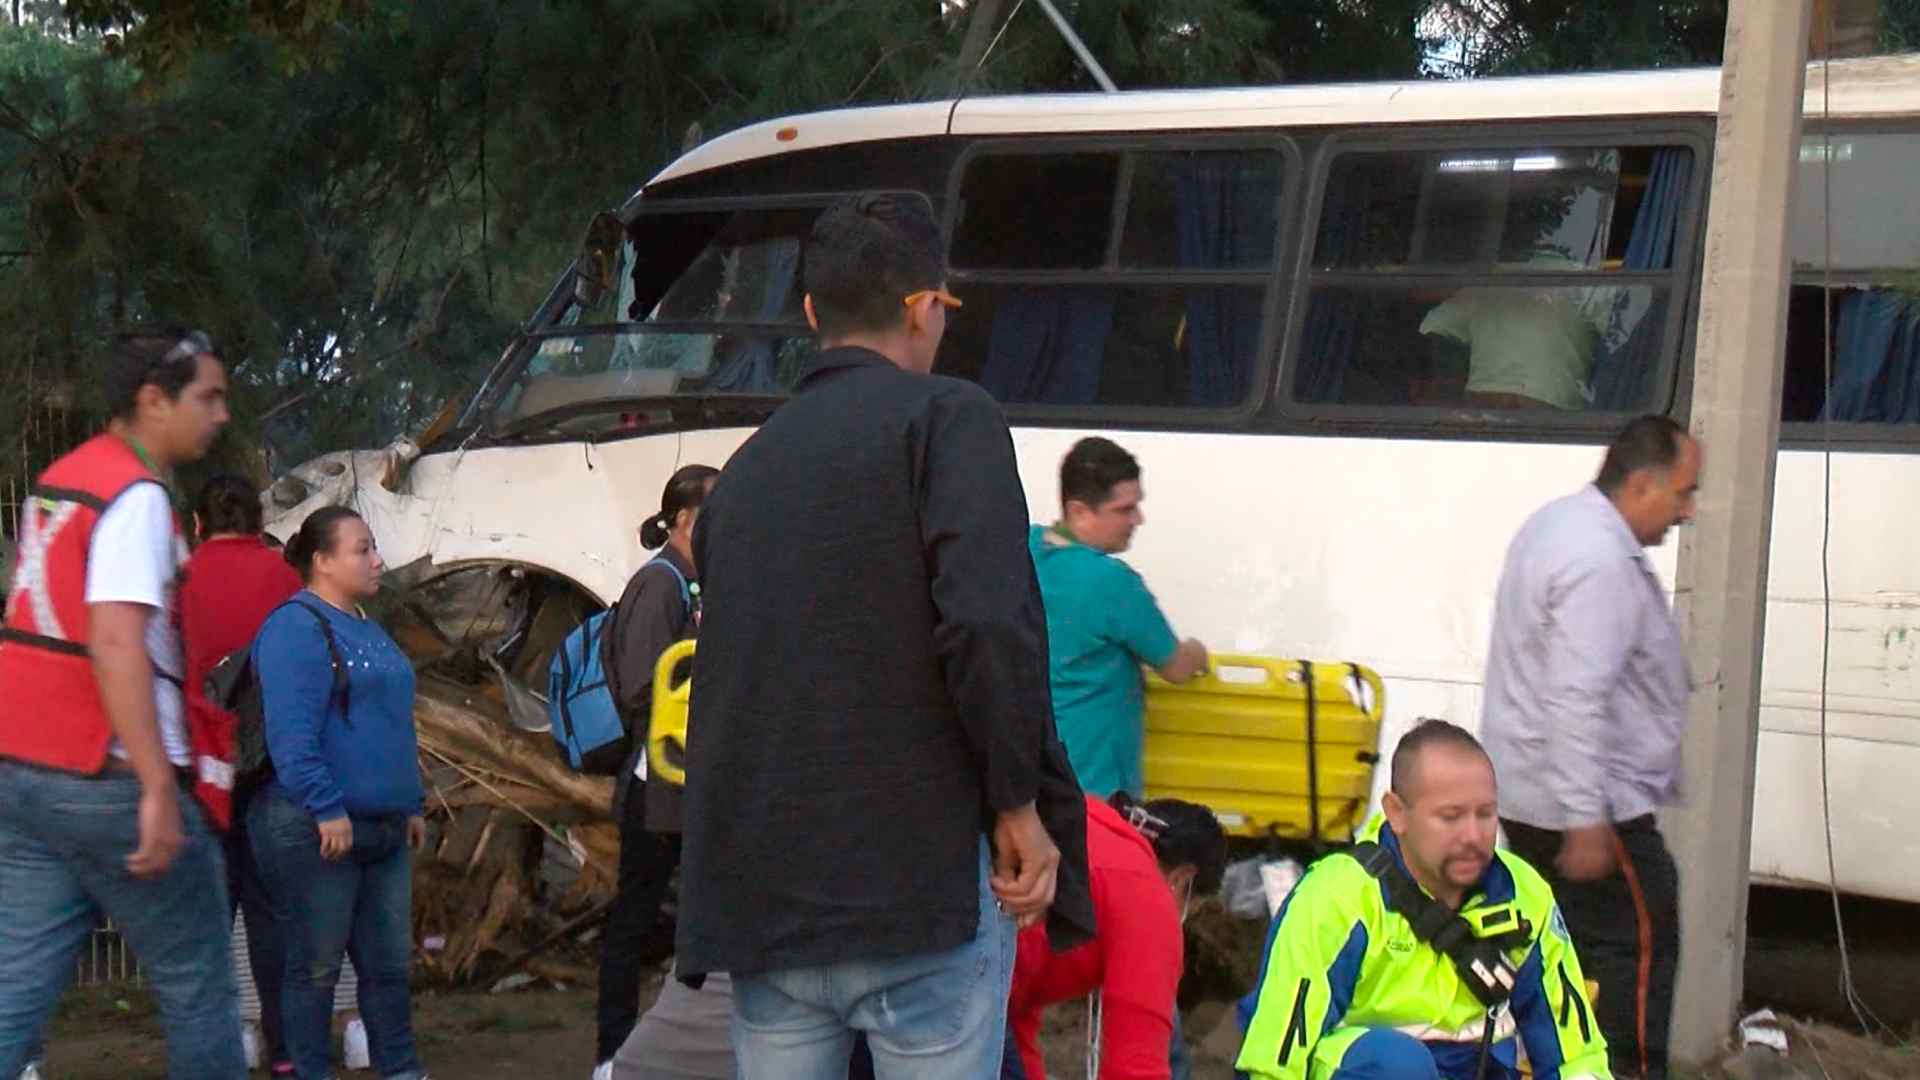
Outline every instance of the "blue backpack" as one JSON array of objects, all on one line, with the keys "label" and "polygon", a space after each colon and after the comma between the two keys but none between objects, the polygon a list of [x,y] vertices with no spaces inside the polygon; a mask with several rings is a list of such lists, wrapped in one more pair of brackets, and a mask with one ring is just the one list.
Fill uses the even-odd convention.
[{"label": "blue backpack", "polygon": [[[625,763],[629,749],[628,735],[605,670],[603,639],[615,615],[617,604],[589,617],[563,640],[550,665],[547,692],[551,734],[563,758],[575,771],[595,775],[617,775]],[[690,586],[677,567],[663,558],[654,558],[646,566],[658,563],[672,572],[678,583],[683,603],[691,610]]]}]

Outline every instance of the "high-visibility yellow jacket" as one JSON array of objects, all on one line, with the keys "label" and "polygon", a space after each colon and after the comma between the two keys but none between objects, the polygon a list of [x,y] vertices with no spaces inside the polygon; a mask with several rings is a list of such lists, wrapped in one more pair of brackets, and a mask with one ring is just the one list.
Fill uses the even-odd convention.
[{"label": "high-visibility yellow jacket", "polygon": [[[1260,984],[1242,1005],[1242,1015],[1251,1014],[1237,1067],[1250,1077],[1299,1079],[1331,1075],[1348,1046],[1370,1029],[1395,1029],[1421,1040],[1432,1053],[1443,1077],[1472,1077],[1489,1012],[1460,977],[1450,959],[1416,938],[1408,919],[1388,909],[1383,884],[1353,858],[1341,853],[1319,860],[1292,891],[1270,928]],[[1521,1043],[1536,1080],[1609,1079],[1606,1044],[1597,1026],[1573,944],[1547,882],[1520,857],[1499,850],[1459,913],[1477,929],[1490,926],[1489,936],[1512,929],[1511,915],[1519,915],[1531,930],[1527,945],[1507,951],[1520,974],[1505,1012],[1496,1022],[1488,1078],[1518,1076],[1516,1042]],[[1398,838],[1377,814],[1358,839],[1375,841],[1400,861]]]}]

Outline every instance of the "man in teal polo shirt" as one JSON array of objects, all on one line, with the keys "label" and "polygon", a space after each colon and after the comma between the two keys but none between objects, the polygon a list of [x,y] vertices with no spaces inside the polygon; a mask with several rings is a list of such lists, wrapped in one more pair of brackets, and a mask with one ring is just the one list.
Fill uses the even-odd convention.
[{"label": "man in teal polo shirt", "polygon": [[1170,682],[1182,683],[1207,668],[1208,650],[1196,639],[1178,640],[1138,573],[1116,556],[1126,550],[1143,519],[1139,464],[1126,450],[1106,438],[1090,437],[1077,442],[1062,462],[1060,480],[1063,519],[1051,526],[1033,526],[1029,545],[1043,596],[1049,635],[1051,695],[1058,730],[1082,789],[1104,799],[1119,789],[1141,797],[1144,687],[1141,665],[1149,666]]}]

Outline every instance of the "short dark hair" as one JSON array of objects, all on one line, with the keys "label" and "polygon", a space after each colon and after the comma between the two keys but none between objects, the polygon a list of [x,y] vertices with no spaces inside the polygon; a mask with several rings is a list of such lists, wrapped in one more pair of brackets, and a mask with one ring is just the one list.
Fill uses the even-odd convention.
[{"label": "short dark hair", "polygon": [[1082,438],[1073,446],[1063,460],[1060,469],[1060,496],[1063,507],[1070,499],[1097,508],[1111,497],[1113,489],[1120,483],[1139,480],[1141,472],[1138,462],[1130,453],[1109,439],[1097,436]]},{"label": "short dark hair", "polygon": [[857,195],[843,198],[822,212],[812,227],[803,255],[802,278],[806,294],[810,296],[821,335],[829,338],[862,331],[886,331],[906,317],[902,301],[914,292],[941,287],[946,279],[940,229],[920,199],[890,195]]},{"label": "short dark hair", "polygon": [[263,526],[263,509],[259,492],[251,482],[235,474],[218,474],[208,479],[199,492],[194,504],[194,511],[199,519],[202,537],[225,533],[258,534]]},{"label": "short dark hair", "polygon": [[1420,755],[1430,745],[1445,745],[1472,752],[1490,761],[1482,744],[1462,727],[1441,719],[1428,718],[1420,720],[1399,742],[1392,753],[1390,765],[1390,790],[1404,801],[1411,802],[1411,785]]},{"label": "short dark hair", "polygon": [[311,582],[314,562],[317,555],[323,553],[331,554],[336,546],[339,526],[344,520],[361,518],[355,510],[341,506],[327,506],[314,511],[304,520],[300,528],[285,546],[283,557],[300,575],[304,582]]},{"label": "short dark hair", "polygon": [[171,399],[176,399],[198,373],[198,356],[217,351],[210,337],[203,332],[177,327],[124,331],[115,335],[109,345],[101,383],[106,407],[110,416],[119,419],[129,419],[133,414],[140,389],[147,385],[156,385]]},{"label": "short dark hair", "polygon": [[1196,869],[1192,892],[1198,896],[1210,895],[1220,889],[1227,858],[1227,843],[1224,831],[1214,813],[1205,806],[1176,799],[1157,799],[1141,803],[1122,789],[1109,797],[1108,804],[1147,838],[1163,871],[1189,864]]},{"label": "short dark hair", "polygon": [[1632,473],[1649,468],[1670,468],[1677,460],[1684,442],[1689,437],[1685,428],[1671,418],[1658,415],[1643,415],[1629,422],[1614,438],[1609,445],[1595,484],[1605,494],[1614,495]]}]

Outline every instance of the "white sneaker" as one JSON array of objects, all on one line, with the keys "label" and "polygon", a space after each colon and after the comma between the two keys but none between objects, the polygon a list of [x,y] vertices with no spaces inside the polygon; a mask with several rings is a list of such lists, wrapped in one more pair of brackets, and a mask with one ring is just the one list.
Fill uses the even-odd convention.
[{"label": "white sneaker", "polygon": [[19,1080],[42,1080],[42,1075],[38,1062],[29,1062],[19,1075]]},{"label": "white sneaker", "polygon": [[612,1080],[613,1072],[613,1062],[610,1060],[602,1063],[595,1067],[590,1080]]}]

